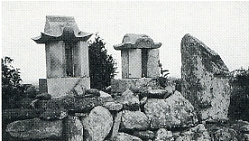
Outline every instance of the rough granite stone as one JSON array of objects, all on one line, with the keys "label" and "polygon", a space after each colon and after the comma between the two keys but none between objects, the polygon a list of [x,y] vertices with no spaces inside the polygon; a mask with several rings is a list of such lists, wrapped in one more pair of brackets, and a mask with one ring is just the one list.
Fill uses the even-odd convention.
[{"label": "rough granite stone", "polygon": [[191,140],[198,141],[210,141],[211,139],[209,135],[209,133],[203,124],[200,124],[195,127],[191,128],[188,130],[181,133],[179,137],[177,137],[175,141],[182,141],[189,140],[193,141]]},{"label": "rough granite stone", "polygon": [[139,106],[140,104],[138,95],[136,95],[131,91],[128,89],[124,92],[123,92],[121,96],[115,98],[115,102],[117,102],[123,104],[123,109],[126,110],[131,110],[136,111],[134,110],[139,110],[140,107]]},{"label": "rough granite stone", "polygon": [[108,102],[104,103],[103,107],[107,108],[109,111],[121,111],[123,107],[123,105],[119,103],[113,102]]},{"label": "rough granite stone", "polygon": [[181,72],[183,83],[182,88],[182,92],[183,96],[187,98],[193,105],[199,114],[199,117],[204,120],[227,119],[228,109],[230,101],[230,92],[229,79],[228,77],[229,71],[219,55],[208,47],[202,42],[196,38],[188,34],[187,34],[182,38],[181,45],[182,67]]},{"label": "rough granite stone", "polygon": [[62,137],[63,125],[62,120],[50,121],[44,121],[37,118],[32,119],[22,120],[21,120],[13,122],[7,125],[6,132],[8,132],[12,137],[16,137],[22,140],[30,140],[51,139],[61,139]]},{"label": "rough granite stone", "polygon": [[66,136],[65,134],[65,136],[67,141],[83,141],[83,126],[81,122],[78,117],[74,116],[68,116],[65,120],[65,127],[64,125],[65,131]]},{"label": "rough granite stone", "polygon": [[148,129],[149,121],[145,114],[143,112],[139,111],[130,111],[127,110],[123,111],[121,126],[121,129],[124,130],[144,130]]},{"label": "rough granite stone", "polygon": [[133,135],[138,137],[142,139],[143,140],[149,140],[150,138],[152,141],[155,137],[155,135],[153,131],[147,130],[145,131],[135,131],[134,130]]},{"label": "rough granite stone", "polygon": [[160,88],[160,87],[157,82],[155,78],[142,78],[140,79],[112,79],[111,82],[112,90],[111,88],[112,93],[122,93],[128,89],[133,88],[137,88],[135,89],[141,90],[143,88],[147,89],[150,88],[157,89],[155,88]]},{"label": "rough granite stone", "polygon": [[170,129],[178,127],[190,127],[194,125],[198,120],[197,121],[197,116],[191,103],[181,95],[181,93],[177,91],[175,91],[175,93],[166,99],[159,99],[149,98],[144,107],[144,110],[146,115],[149,119],[150,123],[150,127],[153,129],[157,129],[162,128]]},{"label": "rough granite stone", "polygon": [[165,129],[165,128],[161,128],[157,130],[159,131],[156,132],[156,136],[154,141],[174,141],[174,138],[172,132]]},{"label": "rough granite stone", "polygon": [[110,112],[105,108],[101,106],[98,106],[93,109],[92,109],[90,113],[87,117],[83,119],[83,123],[84,129],[85,129],[84,134],[86,133],[87,134],[86,139],[83,140],[90,141],[103,141],[105,138],[109,133],[113,125],[113,118]]},{"label": "rough granite stone", "polygon": [[111,141],[141,141],[143,140],[138,137],[130,135],[125,133],[119,132],[116,136],[111,139]]}]

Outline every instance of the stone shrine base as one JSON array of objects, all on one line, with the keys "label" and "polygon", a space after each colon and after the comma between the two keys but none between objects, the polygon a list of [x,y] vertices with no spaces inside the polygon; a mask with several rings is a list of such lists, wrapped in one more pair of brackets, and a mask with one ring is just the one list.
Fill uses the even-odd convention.
[{"label": "stone shrine base", "polygon": [[39,82],[39,86],[41,91],[42,89],[42,92],[46,92],[50,94],[51,94],[52,97],[55,98],[61,97],[66,95],[66,93],[73,89],[76,85],[79,85],[87,89],[91,88],[90,87],[90,79],[89,77],[83,78],[79,77],[77,78],[58,78],[40,79]]},{"label": "stone shrine base", "polygon": [[112,79],[111,83],[112,89],[112,93],[121,93],[127,90],[127,89],[134,88],[139,88],[144,87],[148,88],[151,87],[152,89],[159,88],[158,83],[156,78],[141,78],[139,79]]}]

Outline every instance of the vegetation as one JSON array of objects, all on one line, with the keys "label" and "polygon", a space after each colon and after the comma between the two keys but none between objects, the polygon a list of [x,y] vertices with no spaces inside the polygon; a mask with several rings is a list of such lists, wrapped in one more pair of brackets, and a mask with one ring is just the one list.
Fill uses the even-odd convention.
[{"label": "vegetation", "polygon": [[107,87],[111,85],[111,79],[114,77],[116,69],[116,64],[112,56],[107,54],[107,51],[105,47],[105,44],[101,38],[97,35],[96,34],[95,40],[89,44],[89,58],[90,74],[91,88],[95,88],[101,90],[105,90],[106,88]]},{"label": "vegetation", "polygon": [[22,85],[19,83],[22,81],[20,77],[20,73],[19,69],[14,68],[11,64],[13,61],[14,60],[9,57],[5,57],[1,59],[2,65],[2,107],[3,109],[12,108],[16,108],[18,107],[16,103],[22,96],[23,92],[24,91]]},{"label": "vegetation", "polygon": [[231,96],[231,100],[229,110],[229,117],[232,119],[240,119],[249,121],[249,68],[248,70],[241,68],[242,69],[238,69],[231,72],[231,76],[230,82],[232,87]]}]

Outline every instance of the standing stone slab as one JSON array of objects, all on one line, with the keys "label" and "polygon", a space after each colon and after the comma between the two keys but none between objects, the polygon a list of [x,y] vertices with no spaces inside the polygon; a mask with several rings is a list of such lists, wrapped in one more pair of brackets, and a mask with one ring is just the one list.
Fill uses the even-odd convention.
[{"label": "standing stone slab", "polygon": [[183,95],[190,101],[197,110],[201,119],[206,120],[227,119],[228,109],[230,101],[230,92],[229,79],[228,77],[229,71],[219,55],[212,50],[203,43],[196,38],[188,34],[186,34],[183,38],[181,42],[182,69],[181,73],[183,81],[182,90]]},{"label": "standing stone slab", "polygon": [[113,125],[111,138],[115,137],[116,136],[117,136],[120,126],[122,117],[122,113],[123,115],[122,111],[120,112],[118,112],[116,116],[114,118],[114,124]]},{"label": "standing stone slab", "polygon": [[7,125],[6,132],[8,132],[12,137],[16,137],[23,140],[29,140],[34,139],[32,140],[47,139],[61,139],[62,137],[63,125],[62,120],[50,121],[44,121],[37,118],[32,119],[22,120],[21,120],[13,122]]},{"label": "standing stone slab", "polygon": [[65,125],[64,128],[65,126],[66,141],[83,141],[83,126],[81,122],[78,117],[74,116],[68,116],[65,121]]},{"label": "standing stone slab", "polygon": [[170,129],[177,127],[190,127],[197,122],[197,117],[194,108],[190,102],[182,96],[180,92],[176,91],[175,92],[175,93],[166,99],[161,99],[149,98],[144,107],[145,113],[148,118],[149,118],[150,122],[150,127],[153,129],[165,128]]},{"label": "standing stone slab", "polygon": [[83,125],[85,130],[84,134],[88,134],[83,136],[87,137],[83,140],[90,141],[103,141],[110,131],[112,127],[113,123],[113,118],[111,114],[106,108],[99,106],[91,110],[89,116],[83,119]]},{"label": "standing stone slab", "polygon": [[160,72],[159,61],[159,49],[149,49],[148,51],[148,55],[147,70],[147,77],[150,78],[156,77],[160,76]]}]

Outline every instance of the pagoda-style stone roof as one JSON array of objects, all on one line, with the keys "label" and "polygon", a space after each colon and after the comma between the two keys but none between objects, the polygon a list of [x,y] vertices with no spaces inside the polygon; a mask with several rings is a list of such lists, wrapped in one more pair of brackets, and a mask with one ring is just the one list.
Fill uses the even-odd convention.
[{"label": "pagoda-style stone roof", "polygon": [[74,19],[74,17],[68,17],[62,16],[64,17],[58,16],[46,16],[46,22],[44,30],[44,34],[43,31],[40,36],[31,39],[33,40],[37,43],[42,44],[40,43],[45,43],[49,41],[60,40],[82,41],[84,41],[88,40],[91,36],[92,34],[80,31]]},{"label": "pagoda-style stone roof", "polygon": [[148,36],[144,34],[126,34],[123,39],[122,43],[117,45],[114,45],[114,49],[118,50],[127,49],[140,49],[144,48],[151,49],[155,49],[161,47],[162,43],[158,42],[154,42],[153,39],[152,39]]}]

